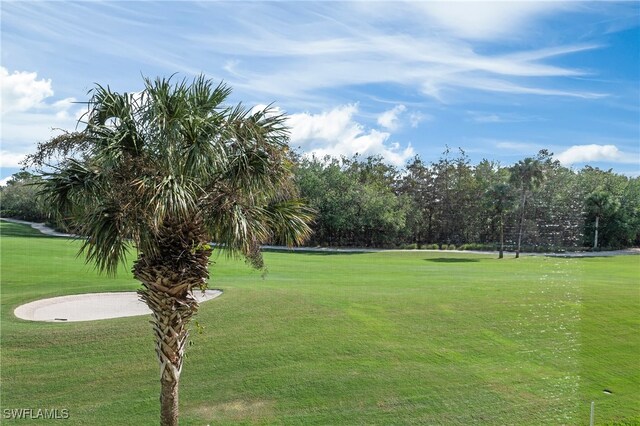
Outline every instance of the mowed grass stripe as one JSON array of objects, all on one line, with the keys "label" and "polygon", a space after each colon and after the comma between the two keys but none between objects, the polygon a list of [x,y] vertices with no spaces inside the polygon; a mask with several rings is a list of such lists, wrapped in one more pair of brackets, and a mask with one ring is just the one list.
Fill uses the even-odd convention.
[{"label": "mowed grass stripe", "polygon": [[[639,258],[634,256],[581,259],[526,257],[517,260],[465,254],[410,252],[351,254],[281,253],[265,253],[268,272],[254,271],[242,262],[214,256],[211,287],[224,289],[222,297],[202,305],[197,320],[205,328],[201,334],[194,329],[181,383],[181,422],[185,424],[588,424],[590,401],[595,401],[598,424],[636,424],[640,421],[639,330],[640,307]],[[2,223],[2,408],[36,407],[69,408],[71,416],[64,424],[157,424],[158,375],[150,326],[144,317],[69,324],[49,324],[20,321],[11,312],[21,303],[44,297],[87,292],[134,290],[137,286],[124,267],[117,279],[98,276],[76,256],[77,241],[22,235],[23,226]]]}]

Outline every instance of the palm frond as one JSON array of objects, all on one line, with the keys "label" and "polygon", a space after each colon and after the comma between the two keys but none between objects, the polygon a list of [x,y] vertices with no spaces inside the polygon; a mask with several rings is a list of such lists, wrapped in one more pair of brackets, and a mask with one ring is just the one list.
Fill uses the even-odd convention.
[{"label": "palm frond", "polygon": [[255,192],[275,191],[290,175],[286,141],[288,136],[287,130],[283,124],[283,119],[281,115],[273,114],[267,109],[251,114],[240,105],[229,111],[223,135],[227,141],[226,145],[228,162],[223,178],[236,186]]},{"label": "palm frond", "polygon": [[170,175],[160,179],[152,186],[148,187],[148,192],[143,194],[143,199],[149,197],[147,206],[155,219],[160,223],[167,218],[174,218],[178,220],[185,220],[192,216],[196,206],[196,196],[200,191],[197,190],[197,184],[182,176],[174,176]]},{"label": "palm frond", "polygon": [[219,109],[221,104],[226,100],[231,93],[232,89],[225,84],[221,82],[214,89],[211,80],[206,79],[204,75],[200,75],[190,85],[187,98],[191,109],[191,114],[201,117],[205,117],[212,114]]},{"label": "palm frond", "polygon": [[39,193],[50,206],[52,210],[56,215],[63,216],[69,213],[76,203],[76,198],[80,198],[85,202],[97,197],[101,190],[101,177],[99,172],[74,159],[69,159],[62,167],[58,167],[54,172],[43,174],[43,179],[40,185],[40,189]]},{"label": "palm frond", "polygon": [[225,166],[228,161],[227,152],[218,135],[220,126],[224,119],[219,113],[213,113],[205,117],[191,116],[181,124],[181,134],[183,142],[181,147],[180,156],[182,160],[181,173],[187,175],[197,177],[206,180],[215,178]]},{"label": "palm frond", "polygon": [[309,224],[313,222],[316,212],[301,200],[297,199],[286,200],[269,204],[264,210],[274,239],[278,242],[282,242],[289,247],[302,244],[311,236],[312,231]]},{"label": "palm frond", "polygon": [[85,214],[83,218],[83,226],[81,230],[85,238],[80,250],[86,254],[86,262],[95,264],[98,270],[112,276],[115,275],[118,265],[125,263],[128,250],[126,226],[122,216],[115,203],[100,205]]},{"label": "palm frond", "polygon": [[144,91],[133,93],[117,93],[107,86],[98,85],[91,93],[83,131],[66,134],[41,146],[32,161],[42,164],[55,154],[71,155],[72,159],[65,159],[57,169],[45,175],[42,191],[52,206],[81,228],[87,237],[83,247],[88,259],[100,269],[112,273],[123,258],[128,238],[147,256],[164,258],[159,247],[161,234],[170,226],[180,230],[191,229],[199,243],[210,237],[227,247],[229,251],[245,257],[255,266],[261,267],[260,245],[270,241],[281,241],[288,245],[300,244],[311,232],[307,224],[312,218],[312,212],[295,198],[285,116],[272,106],[253,112],[240,104],[231,107],[224,104],[232,90],[223,83],[216,85],[202,75],[190,81],[172,77],[144,80]]}]

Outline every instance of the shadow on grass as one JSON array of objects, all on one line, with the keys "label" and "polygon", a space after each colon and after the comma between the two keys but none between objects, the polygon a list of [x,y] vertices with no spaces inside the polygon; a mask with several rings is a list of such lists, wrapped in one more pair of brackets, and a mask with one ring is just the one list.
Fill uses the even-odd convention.
[{"label": "shadow on grass", "polygon": [[308,255],[319,256],[327,256],[342,255],[340,256],[349,255],[355,255],[370,254],[371,252],[345,251],[317,251],[300,249],[296,250],[286,250],[278,249],[262,248],[261,250],[262,252],[281,253],[291,253]]},{"label": "shadow on grass", "polygon": [[441,263],[464,263],[475,262],[479,262],[479,260],[478,259],[466,258],[433,258],[429,259],[424,259],[425,261]]}]

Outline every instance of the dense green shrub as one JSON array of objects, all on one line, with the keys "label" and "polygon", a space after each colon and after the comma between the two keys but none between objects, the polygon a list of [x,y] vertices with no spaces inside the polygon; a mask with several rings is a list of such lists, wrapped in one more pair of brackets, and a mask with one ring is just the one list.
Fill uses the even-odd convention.
[{"label": "dense green shrub", "polygon": [[38,189],[37,184],[40,179],[27,172],[20,172],[13,175],[11,180],[9,180],[5,186],[0,187],[0,216],[32,221],[43,222],[47,220],[49,216],[46,209],[46,205],[37,197]]}]

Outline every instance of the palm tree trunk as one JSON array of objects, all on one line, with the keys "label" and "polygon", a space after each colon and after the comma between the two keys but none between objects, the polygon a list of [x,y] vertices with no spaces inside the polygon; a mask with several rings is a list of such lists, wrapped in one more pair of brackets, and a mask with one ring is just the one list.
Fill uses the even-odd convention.
[{"label": "palm tree trunk", "polygon": [[160,424],[163,426],[171,426],[178,425],[178,417],[179,413],[178,406],[178,389],[179,381],[170,381],[161,379],[161,392],[160,397],[161,409]]},{"label": "palm tree trunk", "polygon": [[208,277],[208,259],[211,253],[209,246],[201,242],[206,238],[199,231],[199,222],[192,222],[173,226],[168,224],[158,232],[157,241],[158,252],[147,255],[141,252],[134,265],[133,272],[135,278],[141,281],[143,288],[137,292],[141,300],[145,302],[152,312],[152,323],[156,345],[156,353],[160,366],[160,377],[161,387],[160,402],[161,426],[174,426],[178,424],[178,398],[179,382],[184,356],[185,349],[189,334],[188,326],[191,319],[197,312],[199,305],[192,293],[194,289],[203,288]]},{"label": "palm tree trunk", "polygon": [[504,221],[502,216],[501,215],[500,224],[500,242],[499,259],[503,259],[504,245]]},{"label": "palm tree trunk", "polygon": [[523,190],[521,208],[521,214],[519,226],[518,239],[516,253],[515,258],[519,258],[521,249],[521,243],[523,231],[524,219],[525,215],[526,197],[526,190]]},{"label": "palm tree trunk", "polygon": [[189,335],[188,324],[193,315],[197,312],[198,304],[191,294],[181,297],[176,297],[162,291],[158,291],[152,286],[147,287],[148,283],[143,283],[147,288],[139,291],[140,298],[145,301],[152,311],[152,322],[156,344],[156,352],[160,367],[161,392],[160,397],[161,426],[174,426],[178,424],[178,397],[179,381],[183,363],[186,344]]}]

